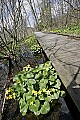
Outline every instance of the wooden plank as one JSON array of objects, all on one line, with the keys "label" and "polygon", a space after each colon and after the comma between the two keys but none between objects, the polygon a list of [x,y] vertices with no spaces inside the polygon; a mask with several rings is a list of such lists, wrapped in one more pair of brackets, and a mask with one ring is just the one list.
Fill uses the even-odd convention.
[{"label": "wooden plank", "polygon": [[56,70],[59,75],[59,76],[67,90],[73,100],[79,111],[80,111],[80,41],[79,39],[77,40],[68,36],[64,36],[55,34],[47,34],[40,32],[35,32],[35,34],[38,39],[38,41],[42,47],[45,52],[47,56],[52,62],[52,63]]}]

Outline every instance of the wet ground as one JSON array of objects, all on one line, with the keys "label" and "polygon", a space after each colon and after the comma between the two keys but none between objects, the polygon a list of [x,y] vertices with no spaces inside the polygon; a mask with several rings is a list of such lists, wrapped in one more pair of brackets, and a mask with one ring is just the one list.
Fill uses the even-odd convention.
[{"label": "wet ground", "polygon": [[[29,113],[24,117],[23,117],[19,111],[18,104],[16,101],[12,100],[11,101],[7,101],[4,108],[4,112],[3,115],[2,120],[37,120],[37,119],[33,114]],[[60,100],[62,104],[61,109],[60,107],[59,111],[55,112],[52,112],[50,116],[45,116],[42,118],[38,120],[73,120],[67,107],[65,102],[63,98],[61,99]]]},{"label": "wet ground", "polygon": [[59,110],[60,116],[60,120],[73,120],[71,116],[70,112],[63,98],[61,99],[60,100],[62,104],[61,108]]},{"label": "wet ground", "polygon": [[[23,117],[22,116],[20,112],[19,113],[18,103],[16,101],[12,100],[10,101],[6,101],[4,108],[4,111],[2,115],[2,120],[36,120],[36,117],[32,117],[34,116],[32,114],[28,115],[30,116],[29,118],[27,114],[27,116]],[[18,63],[21,67],[21,68],[28,64],[29,64],[33,67],[37,65],[45,62],[46,60],[46,59],[43,54],[36,56],[33,55],[30,50],[26,47],[25,46],[24,51],[27,51],[23,53],[25,54],[20,53],[20,57],[24,59],[19,60],[21,59],[17,58]],[[52,115],[48,117],[41,119],[41,120],[45,119],[43,120],[72,120],[70,113],[66,104],[64,100],[65,99],[60,99],[60,100],[62,104],[61,108],[59,109],[60,110],[54,113],[53,112]],[[7,80],[8,69],[8,65],[7,64],[6,68],[4,64],[2,68],[3,70],[3,72],[1,71],[0,70],[1,74],[0,79],[0,83],[1,87],[0,85],[1,90],[0,91],[0,95],[2,94],[1,91],[2,92],[4,88],[3,85],[4,87],[3,83],[5,82],[5,80]],[[18,69],[15,63],[13,61],[14,66],[13,67],[13,74],[16,74],[18,71]],[[6,71],[7,72],[4,72],[4,68]],[[53,115],[54,114],[54,116],[56,116],[54,119]],[[4,76],[6,77],[5,79]],[[4,77],[4,81],[3,80],[3,79]]]}]

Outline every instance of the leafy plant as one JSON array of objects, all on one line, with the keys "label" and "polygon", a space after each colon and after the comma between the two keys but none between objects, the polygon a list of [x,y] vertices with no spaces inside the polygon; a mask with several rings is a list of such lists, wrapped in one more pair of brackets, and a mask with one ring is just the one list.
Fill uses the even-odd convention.
[{"label": "leafy plant", "polygon": [[38,44],[36,39],[35,35],[30,35],[32,36],[28,36],[25,40],[25,41],[28,45],[30,47],[34,45]]},{"label": "leafy plant", "polygon": [[39,47],[39,43],[38,45],[37,40],[35,36],[33,35],[28,37],[27,37],[25,41],[29,47],[33,54],[38,54],[42,52],[42,49],[40,45]]},{"label": "leafy plant", "polygon": [[37,45],[33,45],[32,47],[31,45],[31,50],[33,54],[38,54],[42,52],[41,46]]},{"label": "leafy plant", "polygon": [[[34,67],[36,68],[31,68],[30,65],[27,66],[23,68],[23,71],[19,72],[17,76],[16,74],[15,77],[13,79],[14,84],[13,85],[11,89],[11,93],[13,98],[17,99],[19,101],[20,111],[24,117],[28,111],[29,111],[33,112],[35,115],[46,114],[49,112],[50,108],[50,104],[51,102],[54,106],[56,104],[55,99],[56,101],[60,98],[58,97],[64,97],[62,96],[66,93],[65,92],[60,90],[61,84],[60,79],[59,81],[58,76],[50,61],[49,61],[44,64],[39,64],[41,65]],[[10,87],[8,91],[6,91],[7,93],[7,95],[9,91],[10,93]]]}]

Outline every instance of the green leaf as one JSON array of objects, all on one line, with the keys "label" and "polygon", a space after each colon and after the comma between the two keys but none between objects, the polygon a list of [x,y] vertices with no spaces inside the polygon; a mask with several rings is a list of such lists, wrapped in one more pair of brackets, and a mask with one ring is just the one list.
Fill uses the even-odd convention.
[{"label": "green leaf", "polygon": [[44,83],[44,79],[42,79],[41,78],[40,83]]},{"label": "green leaf", "polygon": [[39,67],[41,69],[43,69],[44,64],[40,64]]},{"label": "green leaf", "polygon": [[54,71],[51,69],[49,72],[48,70],[49,76],[54,74]]},{"label": "green leaf", "polygon": [[28,82],[32,84],[35,84],[36,83],[35,79],[29,79],[29,81]]},{"label": "green leaf", "polygon": [[34,69],[33,72],[34,73],[41,71],[40,70],[37,65],[35,68],[32,69]]},{"label": "green leaf", "polygon": [[29,72],[30,72],[34,73],[34,69],[36,68],[30,68]]},{"label": "green leaf", "polygon": [[44,67],[46,67],[50,69],[52,68],[52,66],[51,61],[47,61],[49,62],[46,62]]},{"label": "green leaf", "polygon": [[32,96],[30,95],[32,95],[29,91],[28,93],[24,93],[23,96],[24,101],[26,98],[26,101],[30,99]]},{"label": "green leaf", "polygon": [[28,90],[32,91],[34,89],[32,84],[29,84],[27,88]]},{"label": "green leaf", "polygon": [[53,96],[52,94],[52,99],[58,99],[59,97],[59,93],[57,92],[56,94],[55,92]]},{"label": "green leaf", "polygon": [[32,97],[27,101],[30,105],[30,101],[31,103],[32,101],[35,102],[35,98],[37,97],[34,96]]},{"label": "green leaf", "polygon": [[47,84],[48,82],[48,80],[46,79],[41,79],[40,82],[41,83]]},{"label": "green leaf", "polygon": [[58,81],[56,81],[59,87],[61,86],[61,83],[59,79],[56,80]]},{"label": "green leaf", "polygon": [[50,102],[52,99],[52,95],[45,97],[45,101]]},{"label": "green leaf", "polygon": [[41,106],[41,111],[40,109],[41,113],[42,114],[47,114],[49,112],[50,108],[49,102],[46,102],[45,100],[44,105]]},{"label": "green leaf", "polygon": [[57,78],[57,73],[54,73],[54,76],[56,80]]},{"label": "green leaf", "polygon": [[15,83],[14,82],[14,87],[15,91],[20,91],[18,92],[24,93],[26,90],[23,85],[24,84],[19,83],[21,84]]},{"label": "green leaf", "polygon": [[21,76],[25,74],[24,73],[26,72],[22,71],[18,73],[18,78],[21,79]]},{"label": "green leaf", "polygon": [[34,78],[34,77],[33,73],[29,73],[25,76],[28,78]]},{"label": "green leaf", "polygon": [[50,81],[50,83],[49,81],[50,85],[53,85],[55,83]]},{"label": "green leaf", "polygon": [[22,81],[27,81],[28,80],[26,76],[25,77],[23,73],[21,76]]},{"label": "green leaf", "polygon": [[49,78],[50,81],[55,81],[55,77],[52,75],[50,75]]},{"label": "green leaf", "polygon": [[37,116],[40,115],[40,111],[38,111],[36,112],[33,113]]},{"label": "green leaf", "polygon": [[61,95],[59,96],[64,97],[65,97],[65,91],[61,91]]},{"label": "green leaf", "polygon": [[32,84],[31,81],[30,83],[28,79],[27,84],[28,87],[33,85]]},{"label": "green leaf", "polygon": [[42,76],[40,74],[36,74],[35,77],[35,79],[38,79]]},{"label": "green leaf", "polygon": [[53,87],[60,89],[61,83],[59,79],[56,80],[56,85]]},{"label": "green leaf", "polygon": [[40,104],[39,100],[35,100],[34,104],[29,106],[29,109],[33,112],[37,112],[39,108]]},{"label": "green leaf", "polygon": [[39,100],[45,100],[44,96],[42,95],[44,94],[42,94],[38,96]]},{"label": "green leaf", "polygon": [[17,75],[15,75],[14,79],[13,77],[13,82],[15,82],[19,79]]},{"label": "green leaf", "polygon": [[28,109],[28,104],[21,98],[19,102],[20,106],[20,112],[21,112],[23,116],[25,116]]},{"label": "green leaf", "polygon": [[44,76],[47,76],[48,75],[48,71],[46,70],[44,70],[43,73]]},{"label": "green leaf", "polygon": [[39,86],[40,90],[46,88],[46,83],[40,83]]}]

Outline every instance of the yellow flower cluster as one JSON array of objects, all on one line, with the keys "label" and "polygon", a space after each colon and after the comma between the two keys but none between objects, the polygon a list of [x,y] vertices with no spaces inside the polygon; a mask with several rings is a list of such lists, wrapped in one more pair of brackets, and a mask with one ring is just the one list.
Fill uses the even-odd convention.
[{"label": "yellow flower cluster", "polygon": [[15,100],[15,98],[16,96],[14,92],[12,95]]},{"label": "yellow flower cluster", "polygon": [[43,92],[46,92],[46,89],[44,87]]},{"label": "yellow flower cluster", "polygon": [[8,99],[12,99],[13,98],[12,95],[8,95],[10,96],[6,96],[7,101]]},{"label": "yellow flower cluster", "polygon": [[9,86],[9,89],[6,90],[6,95],[10,93],[12,90]]},{"label": "yellow flower cluster", "polygon": [[51,91],[50,90],[46,90],[44,87],[43,92],[47,93],[45,94],[50,94]]},{"label": "yellow flower cluster", "polygon": [[50,91],[48,90],[47,92],[46,90],[46,94],[50,95]]},{"label": "yellow flower cluster", "polygon": [[7,101],[9,99],[13,99],[14,97],[14,100],[16,96],[14,92],[12,95],[10,95],[6,96]]},{"label": "yellow flower cluster", "polygon": [[32,90],[32,94],[36,95],[37,97],[37,94],[41,94],[42,92],[40,89],[38,92],[34,90]]},{"label": "yellow flower cluster", "polygon": [[40,90],[39,89],[38,94],[41,94],[43,92]]},{"label": "yellow flower cluster", "polygon": [[55,92],[55,89],[53,88],[50,90],[53,92]]},{"label": "yellow flower cluster", "polygon": [[33,94],[37,96],[37,91],[33,90],[32,89],[32,94]]},{"label": "yellow flower cluster", "polygon": [[23,71],[27,70],[25,71],[27,71],[32,67],[28,64],[27,66],[23,67]]},{"label": "yellow flower cluster", "polygon": [[32,94],[33,94],[37,96],[38,93],[39,95],[43,92],[49,95],[51,91],[52,92],[55,92],[55,89],[53,88],[50,90],[46,90],[45,88],[43,89],[38,91],[32,90]]},{"label": "yellow flower cluster", "polygon": [[6,90],[6,98],[7,100],[10,99],[14,98],[15,100],[15,95],[16,97],[15,93],[12,93],[12,89],[9,87],[10,88]]}]

